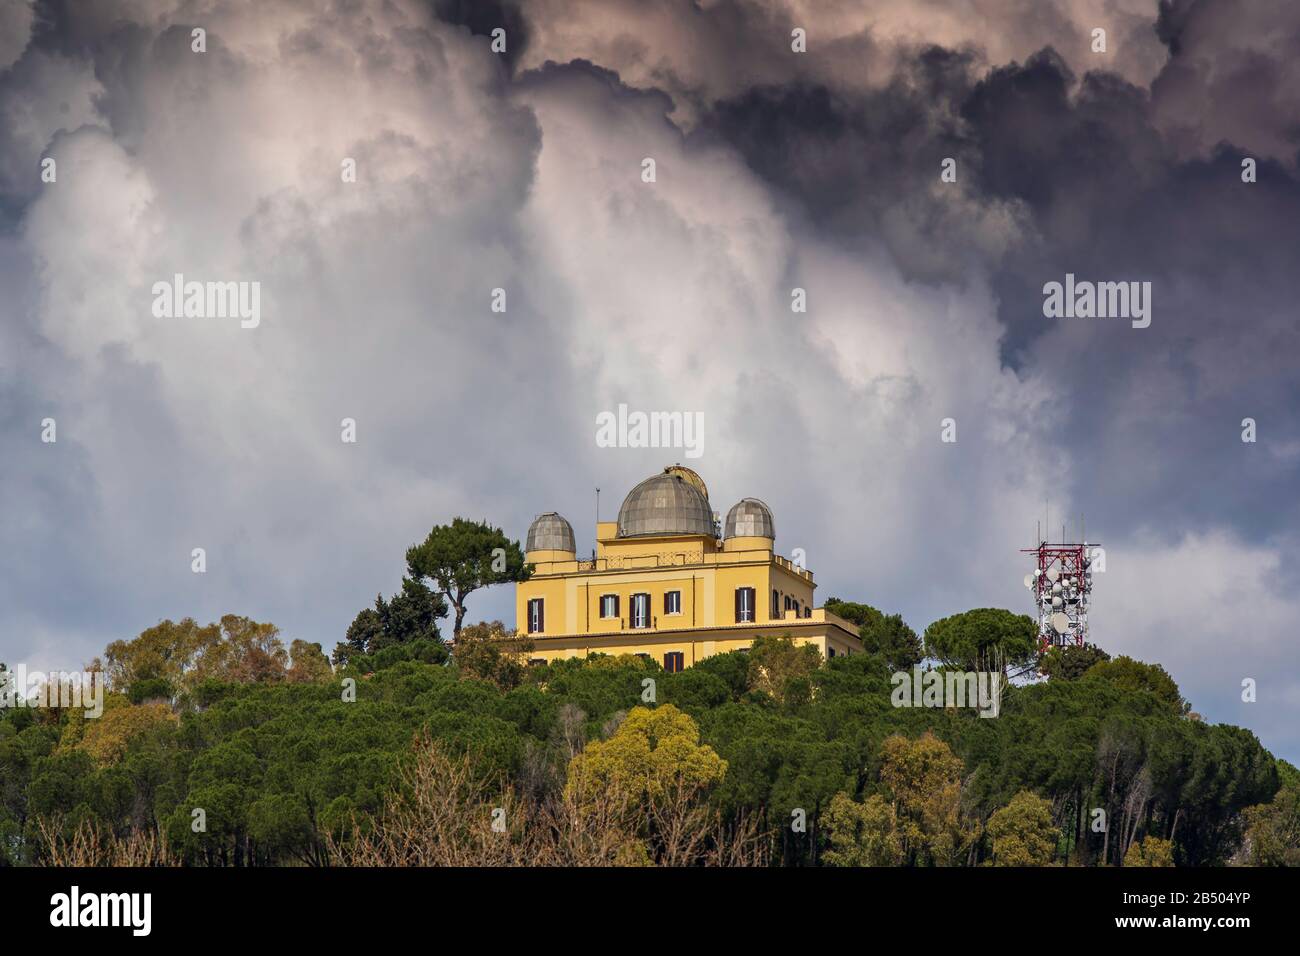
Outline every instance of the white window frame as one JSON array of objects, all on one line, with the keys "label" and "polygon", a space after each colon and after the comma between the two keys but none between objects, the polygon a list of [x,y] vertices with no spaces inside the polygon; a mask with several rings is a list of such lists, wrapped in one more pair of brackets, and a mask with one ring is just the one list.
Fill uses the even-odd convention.
[{"label": "white window frame", "polygon": [[[629,627],[636,629],[645,629],[650,627],[651,619],[651,604],[650,595],[645,592],[638,592],[631,595],[629,613]],[[639,603],[644,613],[642,623],[638,624],[637,610]]]},{"label": "white window frame", "polygon": [[[615,619],[619,618],[618,607],[618,595],[614,593],[609,593],[600,595],[600,619],[605,620]],[[605,602],[608,600],[612,602],[614,613],[608,614],[605,613]]]},{"label": "white window frame", "polygon": [[[756,618],[755,608],[753,606],[755,589],[747,586],[736,589],[740,594],[741,606],[740,623],[753,623]],[[749,601],[748,607],[744,602]]]},{"label": "white window frame", "polygon": [[[665,592],[665,616],[680,616],[682,613],[682,593],[680,589],[675,589]],[[667,610],[669,595],[676,595],[676,610]]]}]

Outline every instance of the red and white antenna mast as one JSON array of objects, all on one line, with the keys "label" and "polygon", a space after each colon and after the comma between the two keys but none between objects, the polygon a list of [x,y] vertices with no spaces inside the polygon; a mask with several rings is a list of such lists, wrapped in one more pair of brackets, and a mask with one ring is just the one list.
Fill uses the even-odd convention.
[{"label": "red and white antenna mast", "polygon": [[1035,569],[1024,577],[1025,587],[1031,591],[1037,612],[1040,653],[1053,646],[1082,645],[1088,641],[1088,614],[1093,582],[1093,554],[1098,545],[1086,541],[1070,543],[1064,541],[1065,533],[1063,528],[1062,543],[1052,544],[1045,540],[1040,532],[1037,547],[1021,552],[1035,555]]}]

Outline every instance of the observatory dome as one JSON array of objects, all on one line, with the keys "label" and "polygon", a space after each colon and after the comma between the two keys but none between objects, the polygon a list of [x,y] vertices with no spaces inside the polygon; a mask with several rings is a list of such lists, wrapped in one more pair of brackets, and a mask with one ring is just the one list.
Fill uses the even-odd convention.
[{"label": "observatory dome", "polygon": [[690,469],[672,465],[662,473],[646,479],[632,489],[622,503],[617,520],[618,537],[628,537],[683,534],[714,535],[712,512],[703,483]]},{"label": "observatory dome", "polygon": [[754,498],[744,498],[729,510],[724,523],[724,538],[749,537],[758,537],[774,539],[774,522],[770,508],[763,502]]},{"label": "observatory dome", "polygon": [[537,516],[529,527],[526,539],[526,552],[554,550],[572,553],[576,551],[574,532],[569,522],[555,511]]}]

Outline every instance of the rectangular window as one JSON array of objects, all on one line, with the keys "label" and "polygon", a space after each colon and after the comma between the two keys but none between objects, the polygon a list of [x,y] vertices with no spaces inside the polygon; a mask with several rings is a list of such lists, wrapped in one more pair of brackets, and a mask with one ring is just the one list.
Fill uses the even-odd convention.
[{"label": "rectangular window", "polygon": [[544,607],[542,598],[529,599],[528,606],[528,633],[542,633],[544,630]]},{"label": "rectangular window", "polygon": [[664,611],[665,615],[679,615],[681,612],[681,591],[674,590],[665,592],[664,599]]},{"label": "rectangular window", "polygon": [[619,596],[614,594],[601,595],[600,602],[600,618],[605,619],[618,618],[620,613],[619,608]]},{"label": "rectangular window", "polygon": [[684,670],[684,653],[678,651],[664,653],[664,670],[670,673],[676,673]]},{"label": "rectangular window", "polygon": [[631,596],[631,628],[646,628],[650,626],[650,595],[646,593],[638,593]]},{"label": "rectangular window", "polygon": [[772,609],[771,614],[773,618],[781,618],[781,612],[780,595],[778,591],[774,589],[772,593]]},{"label": "rectangular window", "polygon": [[751,587],[742,587],[735,590],[735,619],[736,623],[754,622],[755,596],[755,590]]},{"label": "rectangular window", "polygon": [[836,657],[836,650],[832,647],[828,647],[828,656],[831,660]]}]

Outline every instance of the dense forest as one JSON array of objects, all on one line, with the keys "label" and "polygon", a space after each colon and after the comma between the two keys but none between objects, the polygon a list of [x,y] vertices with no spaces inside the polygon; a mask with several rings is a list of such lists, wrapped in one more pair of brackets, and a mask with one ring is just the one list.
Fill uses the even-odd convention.
[{"label": "dense forest", "polygon": [[[104,714],[89,721],[78,708],[20,707],[0,709],[0,864],[178,864],[228,866],[373,864],[884,865],[1300,865],[1300,773],[1268,753],[1249,730],[1201,721],[1163,668],[1083,646],[1038,657],[1028,618],[983,608],[933,623],[922,635],[870,606],[831,599],[827,606],[859,626],[867,653],[829,660],[785,638],[762,638],[748,651],[713,656],[674,674],[639,656],[602,656],[529,666],[527,640],[497,623],[465,624],[451,643],[438,630],[449,610],[436,584],[409,577],[396,595],[360,612],[329,660],[318,643],[282,642],[275,626],[232,615],[212,624],[166,621],[110,646],[89,666],[108,682]],[[992,662],[1024,676],[1006,688],[995,720],[970,707],[895,707],[891,675],[903,668],[968,668]]]}]

